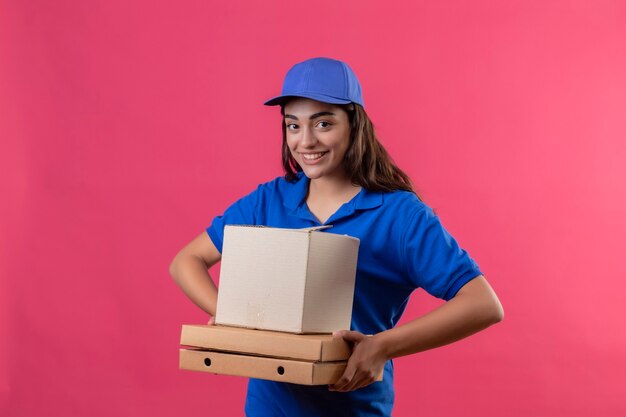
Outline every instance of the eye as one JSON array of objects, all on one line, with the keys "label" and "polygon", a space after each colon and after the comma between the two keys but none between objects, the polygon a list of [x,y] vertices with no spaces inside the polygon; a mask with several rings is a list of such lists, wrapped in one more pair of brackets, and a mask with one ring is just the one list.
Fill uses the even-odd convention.
[{"label": "eye", "polygon": [[286,125],[287,129],[290,130],[294,130],[298,128],[298,126],[297,125],[293,123],[290,123]]},{"label": "eye", "polygon": [[322,127],[320,128],[325,128],[330,126],[332,124],[326,121],[321,121],[319,122],[318,122],[317,126]]}]

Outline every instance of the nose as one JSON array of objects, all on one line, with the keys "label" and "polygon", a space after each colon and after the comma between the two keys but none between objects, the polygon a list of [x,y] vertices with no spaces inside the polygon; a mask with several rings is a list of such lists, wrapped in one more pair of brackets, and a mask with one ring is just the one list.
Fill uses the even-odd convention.
[{"label": "nose", "polygon": [[311,129],[307,128],[303,128],[302,131],[301,141],[300,141],[302,146],[306,148],[314,147],[317,143],[317,139],[314,132]]}]

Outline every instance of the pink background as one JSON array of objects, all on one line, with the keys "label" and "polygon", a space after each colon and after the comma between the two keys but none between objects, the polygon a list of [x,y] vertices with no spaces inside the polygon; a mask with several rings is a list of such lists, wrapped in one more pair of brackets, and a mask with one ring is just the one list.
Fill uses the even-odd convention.
[{"label": "pink background", "polygon": [[[361,79],[367,108],[387,149],[413,179],[425,201],[437,210],[447,228],[478,262],[506,308],[504,322],[454,345],[396,360],[396,416],[626,416],[626,364],[624,236],[626,225],[626,3],[618,1],[317,1],[313,2],[93,1],[0,1],[0,416],[107,416],[242,415],[245,379],[177,370],[180,324],[205,322],[208,317],[185,298],[167,273],[174,253],[198,234],[236,198],[280,174],[280,116],[277,108],[263,107],[261,102],[279,92],[283,75],[293,63],[316,55],[347,60]],[[403,319],[416,317],[441,303],[418,291]]]}]

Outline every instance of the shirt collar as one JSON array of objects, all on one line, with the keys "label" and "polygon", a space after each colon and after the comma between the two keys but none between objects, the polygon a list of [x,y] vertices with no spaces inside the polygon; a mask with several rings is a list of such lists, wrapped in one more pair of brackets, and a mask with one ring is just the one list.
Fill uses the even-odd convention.
[{"label": "shirt collar", "polygon": [[[285,196],[284,205],[292,210],[295,209],[304,202],[308,190],[309,178],[305,176],[303,172],[297,172],[296,182],[292,186],[290,192]],[[383,202],[383,193],[370,191],[363,188],[352,201],[356,210],[364,210],[379,207]]]},{"label": "shirt collar", "polygon": [[284,205],[292,210],[297,208],[304,200],[306,196],[308,189],[308,185],[309,179],[301,172],[296,173],[296,179],[290,188],[290,190],[287,194],[284,199]]}]

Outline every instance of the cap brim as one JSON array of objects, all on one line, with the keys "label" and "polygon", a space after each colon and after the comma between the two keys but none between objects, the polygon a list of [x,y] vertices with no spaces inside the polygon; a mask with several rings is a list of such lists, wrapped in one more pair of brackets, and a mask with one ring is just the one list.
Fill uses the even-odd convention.
[{"label": "cap brim", "polygon": [[333,104],[348,104],[352,102],[350,100],[340,99],[333,97],[321,94],[309,93],[295,94],[283,95],[275,97],[265,102],[264,101],[264,105],[271,106],[280,105],[292,98],[307,98],[318,101]]}]

